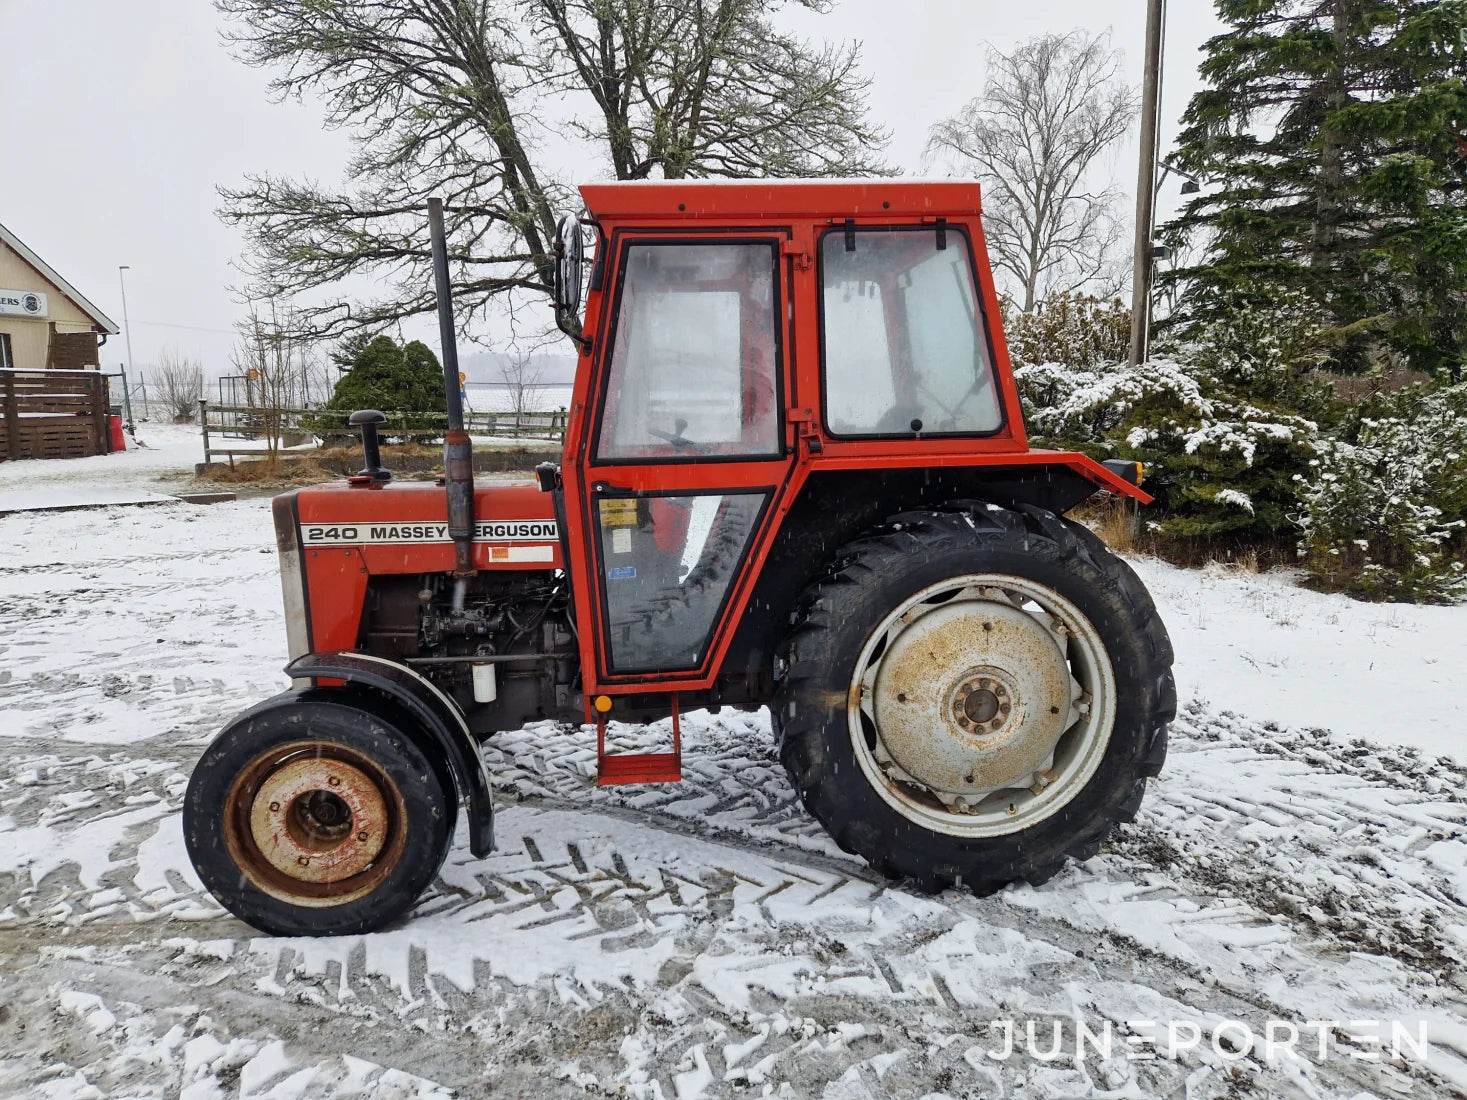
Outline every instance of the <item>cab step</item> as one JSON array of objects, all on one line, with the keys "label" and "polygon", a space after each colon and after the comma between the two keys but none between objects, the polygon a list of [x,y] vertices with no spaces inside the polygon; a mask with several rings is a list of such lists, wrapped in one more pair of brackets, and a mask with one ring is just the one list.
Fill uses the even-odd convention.
[{"label": "cab step", "polygon": [[597,717],[597,786],[675,782],[682,780],[681,763],[681,741],[680,718],[675,695],[672,708],[673,748],[671,752],[646,753],[607,753],[605,739],[605,717]]}]

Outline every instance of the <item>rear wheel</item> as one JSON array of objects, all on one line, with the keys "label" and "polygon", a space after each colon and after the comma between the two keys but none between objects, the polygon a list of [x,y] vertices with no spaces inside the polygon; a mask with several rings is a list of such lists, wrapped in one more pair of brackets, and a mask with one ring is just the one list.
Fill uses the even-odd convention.
[{"label": "rear wheel", "polygon": [[808,808],[841,844],[886,873],[935,889],[957,884],[983,894],[1015,880],[1043,882],[1069,858],[1093,856],[1114,823],[1135,817],[1147,777],[1158,773],[1164,758],[1166,727],[1176,711],[1169,641],[1147,593],[1132,571],[1083,528],[1037,508],[1017,511],[982,506],[897,516],[888,530],[845,547],[834,572],[811,588],[782,656],[783,673],[772,709],[785,766]]},{"label": "rear wheel", "polygon": [[238,718],[212,742],[195,768],[185,796],[184,829],[188,852],[204,885],[229,911],[264,932],[279,935],[354,934],[378,929],[406,912],[435,877],[449,849],[457,809],[451,780],[405,732],[399,715],[373,713],[350,702],[329,699],[330,692],[312,692],[273,699]]}]

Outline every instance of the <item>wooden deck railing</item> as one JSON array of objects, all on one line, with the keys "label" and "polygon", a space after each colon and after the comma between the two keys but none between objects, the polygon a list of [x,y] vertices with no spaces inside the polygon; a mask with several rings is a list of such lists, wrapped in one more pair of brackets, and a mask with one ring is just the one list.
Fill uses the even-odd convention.
[{"label": "wooden deck railing", "polygon": [[111,445],[108,417],[108,389],[105,377],[95,370],[30,370],[0,369],[0,459],[55,458],[81,457],[109,453]]}]

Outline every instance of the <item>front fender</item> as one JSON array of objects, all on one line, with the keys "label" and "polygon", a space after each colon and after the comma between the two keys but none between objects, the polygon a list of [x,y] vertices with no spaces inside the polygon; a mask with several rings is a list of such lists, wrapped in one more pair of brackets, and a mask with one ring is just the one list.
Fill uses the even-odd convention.
[{"label": "front fender", "polygon": [[417,721],[432,747],[438,748],[449,765],[466,806],[470,829],[471,852],[481,858],[494,850],[492,797],[489,776],[476,742],[458,706],[424,676],[402,664],[376,656],[355,652],[310,653],[291,662],[284,670],[293,680],[341,681],[383,693],[407,711]]}]

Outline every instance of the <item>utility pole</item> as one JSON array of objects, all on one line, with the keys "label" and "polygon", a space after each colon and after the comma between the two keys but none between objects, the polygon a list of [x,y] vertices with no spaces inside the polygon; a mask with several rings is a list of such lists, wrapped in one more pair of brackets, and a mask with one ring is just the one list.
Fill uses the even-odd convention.
[{"label": "utility pole", "polygon": [[1164,0],[1148,0],[1145,65],[1140,124],[1140,154],[1137,190],[1133,274],[1132,322],[1129,361],[1134,367],[1144,361],[1147,353],[1151,307],[1151,277],[1154,264],[1153,249],[1158,135],[1160,108],[1161,64]]}]

